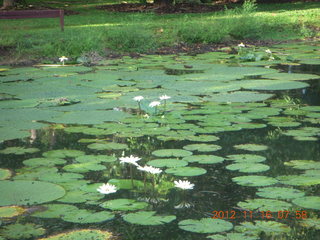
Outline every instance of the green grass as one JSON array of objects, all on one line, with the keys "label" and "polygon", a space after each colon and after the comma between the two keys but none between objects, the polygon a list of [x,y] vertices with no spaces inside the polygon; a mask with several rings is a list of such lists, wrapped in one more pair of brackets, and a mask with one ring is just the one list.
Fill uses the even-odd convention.
[{"label": "green grass", "polygon": [[[277,40],[300,39],[319,36],[320,18],[320,3],[259,4],[256,9],[254,5],[240,6],[236,9],[213,13],[195,14],[169,14],[159,15],[151,13],[113,13],[95,9],[95,6],[104,4],[119,3],[119,1],[92,1],[70,0],[66,3],[55,1],[54,7],[63,7],[70,10],[79,11],[78,15],[65,16],[65,32],[60,31],[58,19],[44,19],[0,20],[0,49],[11,49],[11,56],[15,58],[46,59],[56,59],[62,55],[75,58],[90,52],[96,52],[103,56],[108,49],[114,52],[147,52],[162,46],[172,46],[178,43],[218,43],[229,40],[245,41],[246,39],[263,40]],[[29,0],[28,4],[49,5],[37,0]],[[163,28],[163,32],[158,31]]]}]

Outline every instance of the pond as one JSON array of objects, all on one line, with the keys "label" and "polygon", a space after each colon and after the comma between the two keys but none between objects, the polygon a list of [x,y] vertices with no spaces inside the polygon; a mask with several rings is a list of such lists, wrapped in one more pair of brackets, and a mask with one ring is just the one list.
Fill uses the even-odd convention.
[{"label": "pond", "polygon": [[319,142],[320,132],[320,42],[312,42],[276,45],[269,49],[250,46],[237,46],[223,51],[192,56],[180,55],[149,55],[136,59],[125,57],[119,59],[102,61],[99,65],[63,66],[40,66],[18,68],[0,67],[0,239],[46,239],[50,240],[81,239],[189,239],[244,240],[290,239],[309,240],[318,239],[320,226],[320,146]]}]

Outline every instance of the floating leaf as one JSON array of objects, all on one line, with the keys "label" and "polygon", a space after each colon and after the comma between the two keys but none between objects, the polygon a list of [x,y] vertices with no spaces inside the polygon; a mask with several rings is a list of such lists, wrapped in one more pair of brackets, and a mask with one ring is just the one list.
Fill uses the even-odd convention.
[{"label": "floating leaf", "polygon": [[251,175],[253,176],[241,176],[232,178],[232,182],[233,181],[240,185],[245,186],[265,186],[272,185],[278,182],[275,178],[264,176],[257,176]]},{"label": "floating leaf", "polygon": [[268,146],[264,145],[252,144],[242,144],[238,145],[234,145],[234,148],[243,150],[252,151],[263,151],[268,149]]},{"label": "floating leaf", "polygon": [[[266,94],[255,92],[243,91],[239,91],[237,92],[216,94],[206,98],[208,100],[216,102],[250,102],[263,101],[273,96],[273,94]],[[307,84],[306,84],[307,86],[309,85]]]},{"label": "floating leaf", "polygon": [[212,239],[217,240],[259,240],[258,236],[252,236],[248,235],[245,233],[227,233],[226,236],[218,234],[208,236],[206,237]]},{"label": "floating leaf", "polygon": [[190,144],[183,147],[186,150],[192,151],[207,152],[216,151],[221,149],[221,146],[212,144]]},{"label": "floating leaf", "polygon": [[278,176],[277,179],[283,184],[291,185],[296,186],[310,186],[320,184],[320,180],[319,176],[310,175],[284,175],[282,176]]},{"label": "floating leaf", "polygon": [[305,193],[299,190],[291,188],[277,187],[268,187],[264,188],[259,188],[257,194],[258,196],[263,197],[269,198],[284,199],[293,199],[302,197],[306,194]]},{"label": "floating leaf", "polygon": [[162,150],[157,150],[152,152],[152,155],[159,157],[184,157],[192,155],[192,152],[180,149],[160,149]]},{"label": "floating leaf", "polygon": [[0,207],[0,218],[10,218],[23,214],[26,210],[24,208],[16,206],[7,206],[3,207]]},{"label": "floating leaf", "polygon": [[45,152],[42,155],[47,158],[74,158],[86,154],[82,151],[76,150],[62,149],[60,150],[53,150]]},{"label": "floating leaf", "polygon": [[190,162],[197,162],[201,164],[212,164],[219,163],[224,161],[224,158],[218,156],[212,155],[191,155],[193,156],[184,157],[182,160]]},{"label": "floating leaf", "polygon": [[8,238],[9,239],[28,239],[33,237],[37,237],[42,235],[45,233],[45,229],[38,225],[32,224],[31,223],[23,224],[15,223],[17,224],[12,224],[4,227],[0,232],[0,234]]},{"label": "floating leaf", "polygon": [[62,183],[71,181],[76,180],[83,178],[83,175],[76,173],[62,173],[59,172],[55,173],[48,173],[45,175],[39,176],[39,180],[47,181],[55,183]]},{"label": "floating leaf", "polygon": [[76,157],[75,160],[77,162],[83,163],[86,162],[113,162],[117,160],[117,158],[113,156],[103,155],[81,155],[83,156]]},{"label": "floating leaf", "polygon": [[163,215],[165,216],[159,215],[155,215],[156,212],[154,211],[139,211],[141,212],[131,213],[127,214],[123,216],[123,219],[128,222],[133,224],[144,225],[159,225],[163,224],[168,223],[176,219],[176,217],[172,215]]},{"label": "floating leaf", "polygon": [[66,171],[79,173],[83,173],[91,171],[100,171],[106,169],[106,167],[105,166],[95,162],[88,162],[86,163],[77,163],[66,165],[62,168]]},{"label": "floating leaf", "polygon": [[170,158],[165,158],[167,159],[155,159],[147,162],[147,166],[148,165],[160,168],[163,167],[173,168],[174,167],[183,167],[189,164],[187,162],[183,160],[179,160]]},{"label": "floating leaf", "polygon": [[30,159],[24,160],[23,163],[24,165],[32,167],[45,166],[51,166],[60,165],[66,163],[66,160],[58,158],[32,158]]},{"label": "floating leaf", "polygon": [[44,238],[38,239],[41,240],[110,240],[112,237],[111,233],[107,232],[108,231],[103,231],[95,229],[82,229],[80,230],[76,230],[70,231],[56,235],[51,236]]},{"label": "floating leaf", "polygon": [[189,136],[187,140],[191,141],[200,142],[210,142],[219,140],[221,138],[211,135],[198,135],[196,136]]},{"label": "floating leaf", "polygon": [[240,202],[239,201],[238,206],[245,209],[261,211],[267,211],[276,212],[284,210],[288,210],[292,205],[289,203],[283,201],[270,199],[249,199],[244,202]]},{"label": "floating leaf", "polygon": [[233,228],[233,224],[229,222],[221,219],[203,218],[199,220],[197,220],[189,219],[180,221],[178,224],[181,229],[192,232],[203,233],[211,233],[222,232],[227,231]]},{"label": "floating leaf", "polygon": [[230,160],[234,161],[238,163],[249,163],[262,162],[266,160],[266,158],[262,156],[258,155],[250,154],[238,154],[234,155],[227,155],[227,156],[226,160]]},{"label": "floating leaf", "polygon": [[117,150],[128,149],[128,145],[127,144],[117,143],[112,142],[110,143],[93,143],[88,145],[88,148],[96,150]]},{"label": "floating leaf", "polygon": [[287,233],[291,231],[290,227],[282,223],[277,222],[273,221],[259,221],[257,220],[253,222],[255,223],[249,222],[245,222],[241,223],[241,226],[237,226],[236,225],[235,230],[239,232],[245,232],[246,234],[250,234],[254,235],[255,234],[259,234],[263,232],[268,236],[279,235],[285,233]]},{"label": "floating leaf", "polygon": [[320,210],[320,197],[316,196],[304,196],[306,197],[298,198],[293,200],[293,203],[299,206],[304,208]]},{"label": "floating leaf", "polygon": [[8,169],[6,169],[0,168],[0,180],[4,180],[10,178],[11,176],[11,171]]},{"label": "floating leaf", "polygon": [[25,205],[30,204],[30,205],[43,203],[55,200],[61,197],[65,194],[65,190],[61,186],[54,184],[45,182],[35,181],[30,181],[17,180],[13,181],[0,181],[0,189],[1,195],[0,202],[0,206],[13,205]]},{"label": "floating leaf", "polygon": [[170,168],[165,171],[167,173],[172,174],[178,176],[197,176],[205,174],[207,172],[204,168],[194,167],[179,167],[177,168]]},{"label": "floating leaf", "polygon": [[293,81],[277,80],[278,81],[270,80],[251,80],[249,81],[242,81],[241,83],[243,88],[253,90],[273,90],[271,91],[280,90],[285,90],[296,89],[305,88],[309,86],[309,84],[307,83],[297,81]]},{"label": "floating leaf", "polygon": [[288,162],[283,163],[288,166],[292,166],[293,168],[306,170],[311,169],[320,169],[320,162],[318,162],[311,160],[292,160]]},{"label": "floating leaf", "polygon": [[149,205],[145,202],[139,202],[135,200],[131,199],[113,199],[115,200],[110,200],[100,204],[101,207],[113,210],[128,211],[136,210],[145,208]]},{"label": "floating leaf", "polygon": [[303,219],[301,223],[300,221],[300,225],[301,225],[308,228],[314,228],[318,230],[320,229],[320,219],[318,218],[310,218],[306,219]]},{"label": "floating leaf", "polygon": [[231,171],[237,170],[241,172],[249,173],[252,172],[261,172],[269,170],[271,168],[267,165],[258,163],[244,162],[245,163],[241,163],[231,164],[225,167],[229,170],[233,170]]},{"label": "floating leaf", "polygon": [[62,220],[69,222],[78,223],[97,223],[102,222],[113,219],[115,215],[110,212],[106,211],[96,212],[84,209],[80,209],[77,211],[67,212],[63,217],[62,215]]},{"label": "floating leaf", "polygon": [[142,188],[144,187],[144,185],[143,181],[137,180],[133,180],[133,186],[131,179],[111,179],[107,182],[110,184],[116,185],[117,189],[131,189],[135,187]]},{"label": "floating leaf", "polygon": [[103,198],[104,197],[103,195],[98,193],[99,192],[93,193],[81,191],[80,192],[77,188],[76,190],[70,191],[67,192],[66,195],[58,200],[59,202],[68,203],[84,203],[88,201],[97,201]]},{"label": "floating leaf", "polygon": [[40,151],[38,148],[32,148],[16,147],[8,147],[5,149],[0,151],[0,153],[5,154],[9,154],[22,155],[28,153],[34,153]]}]

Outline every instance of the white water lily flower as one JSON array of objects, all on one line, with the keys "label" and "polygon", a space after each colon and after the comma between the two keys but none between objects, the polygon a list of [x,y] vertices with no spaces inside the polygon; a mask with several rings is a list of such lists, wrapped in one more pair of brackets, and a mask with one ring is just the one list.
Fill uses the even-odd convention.
[{"label": "white water lily flower", "polygon": [[119,157],[120,163],[128,163],[132,164],[136,166],[138,166],[137,161],[138,161],[142,158],[137,157],[133,157],[135,156],[131,155],[128,157],[120,157],[120,159]]},{"label": "white water lily flower", "polygon": [[160,105],[161,103],[158,101],[154,101],[150,103],[149,106],[150,107],[155,107]]},{"label": "white water lily flower", "polygon": [[242,41],[239,45],[238,43],[238,47],[245,47],[245,44],[243,44]]},{"label": "white water lily flower", "polygon": [[272,54],[271,50],[269,49],[268,49],[264,51],[267,52],[265,53]]},{"label": "white water lily flower", "polygon": [[142,96],[137,96],[133,98],[133,100],[139,102],[145,98]]},{"label": "white water lily flower", "polygon": [[163,171],[159,168],[157,168],[150,166],[143,166],[145,167],[139,166],[138,169],[139,170],[147,172],[153,174],[158,174],[162,172]]},{"label": "white water lily flower", "polygon": [[103,194],[108,194],[116,192],[117,190],[116,186],[108,183],[106,184],[101,185],[98,189],[97,187],[97,191],[98,191]]},{"label": "white water lily flower", "polygon": [[174,181],[175,187],[180,188],[185,190],[188,189],[193,189],[194,185],[195,184],[192,184],[188,181],[184,181],[180,180],[178,181]]},{"label": "white water lily flower", "polygon": [[163,95],[158,98],[161,100],[166,100],[171,98],[171,97],[166,95],[166,94]]}]

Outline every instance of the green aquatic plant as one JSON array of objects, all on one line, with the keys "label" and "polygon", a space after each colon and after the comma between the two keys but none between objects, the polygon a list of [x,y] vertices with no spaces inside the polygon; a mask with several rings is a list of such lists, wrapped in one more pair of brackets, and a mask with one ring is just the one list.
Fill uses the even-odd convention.
[{"label": "green aquatic plant", "polygon": [[154,215],[157,213],[154,211],[141,211],[134,213],[130,213],[123,216],[123,219],[128,222],[133,224],[144,225],[160,225],[171,222],[176,219],[176,216],[172,215]]},{"label": "green aquatic plant", "polygon": [[39,225],[37,225],[30,223],[23,224],[15,223],[17,224],[13,224],[5,226],[4,227],[4,228],[0,230],[0,234],[3,236],[7,237],[9,239],[27,239],[41,236],[41,235],[45,234],[46,230]]},{"label": "green aquatic plant", "polygon": [[233,224],[225,220],[219,219],[205,218],[201,218],[203,219],[197,220],[191,219],[183,220],[178,223],[179,227],[180,228],[186,231],[194,232],[199,233],[211,233],[222,232],[230,230],[233,228]]},{"label": "green aquatic plant", "polygon": [[39,239],[40,240],[69,240],[73,239],[82,240],[87,240],[91,239],[100,240],[109,240],[113,238],[111,233],[107,231],[103,231],[95,229],[77,229],[79,230],[75,230],[57,234],[58,235],[53,235],[48,237]]}]

